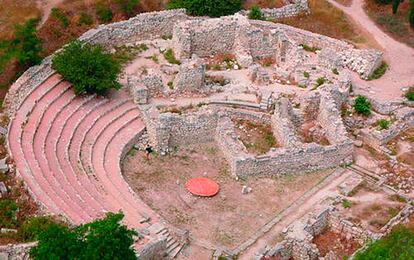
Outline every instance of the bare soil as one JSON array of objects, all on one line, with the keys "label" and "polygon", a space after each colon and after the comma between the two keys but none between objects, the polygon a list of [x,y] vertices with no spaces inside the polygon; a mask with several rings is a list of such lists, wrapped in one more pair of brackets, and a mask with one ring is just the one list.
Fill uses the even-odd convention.
[{"label": "bare soil", "polygon": [[[176,227],[189,230],[192,237],[197,241],[209,245],[218,245],[233,248],[245,240],[263,225],[269,221],[279,212],[324,178],[330,172],[322,172],[304,175],[289,175],[278,178],[252,178],[237,181],[230,175],[227,164],[222,154],[214,143],[183,148],[179,148],[174,154],[164,157],[156,156],[149,161],[145,159],[143,152],[132,151],[125,160],[123,166],[123,171],[127,181],[133,189],[142,199],[168,222]],[[185,184],[190,178],[206,176],[215,180],[220,185],[220,191],[215,197],[207,198],[196,197],[189,194],[185,188]],[[243,184],[252,188],[252,192],[243,196],[241,192]]]},{"label": "bare soil", "polygon": [[405,203],[401,200],[397,199],[393,196],[390,196],[382,191],[374,191],[365,185],[361,185],[353,196],[346,199],[350,202],[350,207],[341,209],[339,213],[343,214],[344,218],[356,224],[360,224],[362,227],[374,232],[379,232],[382,227],[390,220],[404,207]]},{"label": "bare soil", "polygon": [[308,143],[316,143],[320,145],[326,146],[330,144],[324,133],[324,132],[321,126],[316,123],[316,121],[309,121],[311,122],[304,123],[299,129],[298,134],[299,132],[299,137],[301,137],[303,142]]},{"label": "bare soil", "polygon": [[273,147],[280,147],[277,142],[273,135],[273,133],[270,125],[260,124],[255,123],[250,121],[243,120],[235,120],[235,126],[236,132],[240,137],[240,139],[244,145],[247,149],[249,153],[256,154],[262,154],[266,153]]},{"label": "bare soil", "polygon": [[326,256],[327,253],[331,251],[335,254],[337,260],[341,260],[346,258],[352,255],[361,245],[356,241],[351,239],[347,239],[343,233],[337,233],[327,228],[325,231],[315,237],[312,242],[317,245],[320,252],[321,256]]}]

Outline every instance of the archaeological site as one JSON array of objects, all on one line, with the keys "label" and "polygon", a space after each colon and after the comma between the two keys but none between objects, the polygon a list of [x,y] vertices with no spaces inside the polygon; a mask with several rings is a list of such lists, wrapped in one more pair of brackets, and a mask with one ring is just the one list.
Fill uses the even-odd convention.
[{"label": "archaeological site", "polygon": [[[9,88],[2,104],[0,136],[4,147],[0,164],[0,217],[0,259],[42,259],[41,250],[45,250],[45,231],[31,240],[24,239],[25,224],[6,225],[2,218],[10,209],[1,201],[16,197],[13,187],[19,187],[19,196],[30,202],[30,210],[18,206],[12,218],[17,224],[22,213],[52,219],[69,230],[87,227],[89,232],[83,242],[93,238],[93,221],[106,218],[110,212],[123,214],[118,224],[133,231],[130,249],[136,259],[189,259],[193,260],[224,259],[282,260],[323,259],[394,259],[364,257],[378,241],[386,241],[403,228],[411,237],[399,259],[414,259],[414,49],[388,35],[364,12],[362,0],[342,1],[328,0],[331,7],[342,11],[370,42],[358,45],[341,37],[337,38],[278,22],[305,19],[315,16],[313,0],[285,0],[280,6],[246,8],[223,16],[197,16],[185,9],[163,9],[135,14],[128,19],[97,25],[77,37],[79,46],[94,46],[106,56],[123,58],[116,81],[120,89],[110,89],[105,94],[73,91],[76,83],[60,70],[57,57],[70,49],[71,43],[65,45],[22,73]],[[111,257],[95,255],[93,259],[126,259],[121,254]],[[261,19],[252,18],[254,8],[258,10]],[[97,83],[89,76],[87,88]],[[72,259],[64,258],[48,253],[51,259]],[[102,75],[109,74],[107,67],[101,67]],[[70,72],[74,73],[88,66],[79,66]],[[50,16],[57,15],[53,7]]]}]

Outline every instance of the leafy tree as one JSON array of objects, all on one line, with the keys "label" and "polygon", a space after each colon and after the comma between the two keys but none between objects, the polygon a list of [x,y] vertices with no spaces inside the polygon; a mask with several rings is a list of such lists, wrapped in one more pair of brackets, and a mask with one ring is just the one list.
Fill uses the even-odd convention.
[{"label": "leafy tree", "polygon": [[11,200],[7,199],[4,199],[0,200],[0,227],[8,228],[12,228],[16,225],[17,219],[16,215],[18,208],[15,202]]},{"label": "leafy tree", "polygon": [[359,114],[361,114],[367,116],[371,114],[371,105],[369,101],[368,101],[366,97],[359,95],[355,100],[354,107],[355,111]]},{"label": "leafy tree", "polygon": [[398,9],[399,3],[400,5],[401,0],[393,0],[392,5],[392,10],[393,14],[396,14]]},{"label": "leafy tree", "polygon": [[63,51],[57,54],[53,59],[53,68],[61,74],[65,80],[67,80],[72,83],[76,94],[89,93],[103,95],[110,89],[120,89],[121,85],[118,81],[118,76],[121,71],[121,66],[119,62],[114,59],[112,55],[106,53],[102,47],[98,45],[83,44],[79,41],[74,41],[64,47]]},{"label": "leafy tree", "polygon": [[357,260],[379,260],[377,259],[386,260],[414,260],[414,232],[406,227],[400,226],[393,230],[390,234],[382,239],[378,240],[374,242],[364,251],[357,254],[354,259]]},{"label": "leafy tree", "polygon": [[260,8],[256,5],[252,7],[250,11],[248,16],[250,20],[251,19],[258,20],[263,20],[263,15]]},{"label": "leafy tree", "polygon": [[116,1],[119,7],[124,14],[129,17],[130,16],[132,15],[133,11],[137,6],[139,2],[138,0],[118,0]]},{"label": "leafy tree", "polygon": [[109,260],[116,259],[128,260],[136,259],[135,253],[131,247],[134,241],[133,237],[139,234],[136,231],[128,229],[127,227],[119,223],[125,216],[121,213],[108,213],[104,219],[96,220],[90,223],[73,228],[69,228],[58,224],[50,224],[47,229],[38,236],[39,241],[37,246],[33,247],[29,254],[34,260],[47,259],[78,259],[82,260],[97,259]]},{"label": "leafy tree", "polygon": [[241,6],[242,2],[241,0],[171,0],[166,7],[170,9],[185,8],[189,14],[199,16],[207,15],[211,17],[218,17],[233,14],[241,10]]},{"label": "leafy tree", "polygon": [[106,5],[103,3],[98,3],[96,7],[96,12],[98,16],[100,21],[104,23],[110,22],[111,21],[113,17],[113,13],[111,9]]},{"label": "leafy tree", "polygon": [[40,53],[42,49],[41,48],[41,42],[36,34],[37,32],[36,27],[37,23],[37,19],[31,19],[22,25],[17,25],[15,29],[15,38],[13,41],[13,45],[16,50],[15,52],[18,61],[20,65],[25,66],[32,66],[40,63],[41,61]]},{"label": "leafy tree", "polygon": [[410,0],[410,5],[409,18],[409,22],[412,28],[414,29],[414,0]]},{"label": "leafy tree", "polygon": [[19,230],[19,236],[25,241],[33,241],[37,240],[39,235],[46,230],[47,230],[50,225],[56,223],[49,217],[45,217],[42,216],[38,217],[34,217],[26,220],[21,226]]}]

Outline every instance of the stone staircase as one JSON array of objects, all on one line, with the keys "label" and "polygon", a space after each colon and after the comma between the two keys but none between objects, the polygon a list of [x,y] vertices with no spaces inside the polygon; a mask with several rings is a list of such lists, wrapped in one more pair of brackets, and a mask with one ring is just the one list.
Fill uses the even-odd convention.
[{"label": "stone staircase", "polygon": [[163,236],[166,240],[166,248],[165,259],[173,259],[176,257],[183,247],[184,246],[174,238],[169,231],[165,226],[159,223],[154,223],[156,224],[151,225],[148,229],[149,232],[154,235]]}]

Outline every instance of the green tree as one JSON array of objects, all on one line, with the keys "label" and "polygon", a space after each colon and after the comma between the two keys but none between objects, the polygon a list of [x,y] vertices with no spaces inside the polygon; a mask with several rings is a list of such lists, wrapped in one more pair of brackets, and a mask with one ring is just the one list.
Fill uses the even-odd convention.
[{"label": "green tree", "polygon": [[134,241],[133,237],[139,235],[136,231],[128,229],[125,225],[121,225],[120,222],[124,216],[122,213],[108,213],[105,218],[94,221],[90,223],[73,228],[69,228],[58,224],[50,224],[47,229],[38,236],[39,241],[37,246],[33,247],[29,254],[34,260],[47,259],[74,259],[87,260],[92,259],[101,260],[123,259],[121,260],[137,259],[132,248]]},{"label": "green tree", "polygon": [[359,95],[355,100],[354,107],[355,111],[359,114],[361,114],[367,116],[371,114],[371,104],[366,97]]},{"label": "green tree", "polygon": [[13,45],[16,50],[16,57],[20,65],[29,67],[40,63],[41,61],[40,53],[42,49],[41,46],[41,42],[37,36],[37,29],[36,31],[37,19],[30,19],[22,25],[17,25],[15,29],[15,38],[13,41]]},{"label": "green tree", "polygon": [[72,83],[76,94],[88,93],[102,95],[106,94],[109,89],[120,89],[121,85],[118,81],[118,76],[121,71],[121,66],[119,62],[115,60],[111,54],[106,53],[102,47],[98,45],[83,44],[77,40],[64,47],[63,51],[55,55],[53,59],[53,68],[62,75],[64,79]]},{"label": "green tree", "polygon": [[414,260],[414,232],[406,227],[400,226],[392,231],[389,235],[381,239],[376,241],[369,245],[367,249],[357,254],[354,259],[357,260],[379,260],[377,259],[386,260]]},{"label": "green tree", "polygon": [[260,8],[256,5],[252,7],[250,11],[248,16],[250,20],[251,19],[258,20],[263,20],[263,15]]},{"label": "green tree", "polygon": [[116,0],[117,3],[122,12],[128,17],[132,15],[134,10],[137,6],[139,2],[138,0]]},{"label": "green tree", "polygon": [[402,0],[393,0],[392,5],[392,10],[393,14],[396,14],[398,10],[398,7],[401,1]]},{"label": "green tree", "polygon": [[19,232],[19,236],[25,241],[33,241],[37,240],[39,235],[46,230],[47,230],[50,225],[55,223],[52,218],[40,216],[41,217],[33,217],[26,220],[21,226],[18,232]]},{"label": "green tree", "polygon": [[110,22],[111,21],[113,17],[113,13],[111,9],[106,5],[103,3],[98,3],[96,7],[96,12],[98,16],[100,21],[104,23]]},{"label": "green tree", "polygon": [[0,202],[0,227],[9,228],[14,228],[17,222],[17,217],[16,215],[18,208],[15,202],[11,200],[7,199],[1,199]]},{"label": "green tree", "polygon": [[409,22],[412,28],[414,29],[414,0],[410,0],[410,5],[409,18]]},{"label": "green tree", "polygon": [[207,15],[211,17],[218,17],[233,14],[241,10],[242,0],[171,0],[166,7],[170,9],[185,8],[189,14],[199,16]]}]

